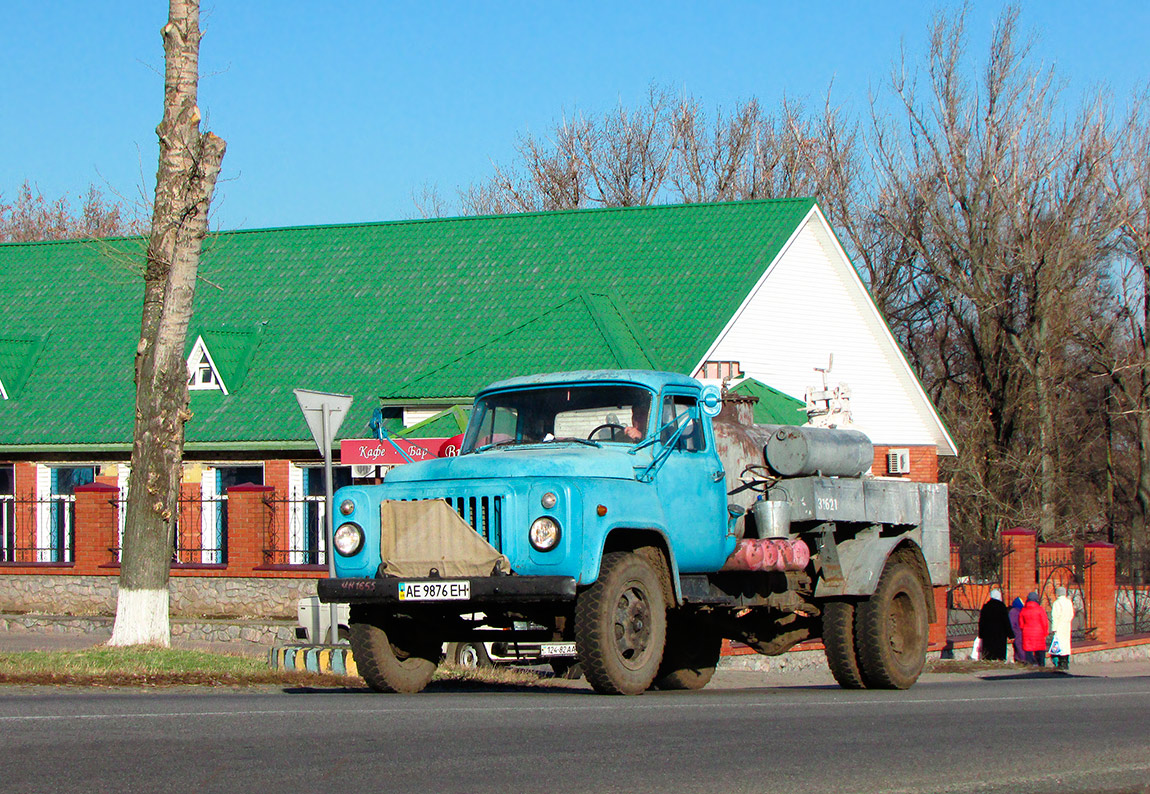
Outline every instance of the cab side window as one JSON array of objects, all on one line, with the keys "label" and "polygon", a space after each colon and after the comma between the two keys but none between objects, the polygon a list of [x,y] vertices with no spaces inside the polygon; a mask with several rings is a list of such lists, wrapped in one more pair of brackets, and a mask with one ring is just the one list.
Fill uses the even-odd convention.
[{"label": "cab side window", "polygon": [[[661,439],[665,444],[673,436],[676,428],[681,424],[683,428],[675,447],[677,451],[696,452],[705,450],[705,439],[701,424],[698,420],[697,402],[695,398],[675,395],[664,396],[661,420]],[[680,419],[683,415],[687,415],[688,419]]]}]

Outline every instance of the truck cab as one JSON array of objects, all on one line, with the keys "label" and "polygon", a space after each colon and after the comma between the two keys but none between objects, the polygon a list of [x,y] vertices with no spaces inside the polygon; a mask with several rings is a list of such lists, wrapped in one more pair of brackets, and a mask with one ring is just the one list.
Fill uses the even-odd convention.
[{"label": "truck cab", "polygon": [[[735,537],[727,533],[726,490],[712,427],[700,410],[701,385],[693,379],[670,373],[619,371],[524,377],[495,383],[477,396],[459,456],[416,463],[391,471],[384,485],[345,487],[335,495],[340,523],[355,522],[367,537],[378,537],[379,501],[446,499],[483,539],[507,559],[512,574],[570,577],[577,587],[597,580],[603,552],[614,533],[642,532],[657,539],[675,573],[717,570],[734,550]],[[364,543],[352,554],[335,556],[338,577],[374,577],[384,562],[379,544]]]}]

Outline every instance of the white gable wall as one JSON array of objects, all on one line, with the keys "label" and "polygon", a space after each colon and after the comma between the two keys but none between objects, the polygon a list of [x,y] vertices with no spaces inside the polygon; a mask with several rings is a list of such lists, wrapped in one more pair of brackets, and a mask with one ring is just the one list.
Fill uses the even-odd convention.
[{"label": "white gable wall", "polygon": [[877,445],[936,445],[940,455],[956,454],[953,443],[855,273],[816,208],[811,213],[714,344],[704,360],[737,360],[746,374],[801,400],[809,387],[821,387],[823,379],[815,367],[825,368],[833,353],[833,367],[827,378],[828,385],[847,384],[851,390],[851,407],[855,427],[867,433]]}]

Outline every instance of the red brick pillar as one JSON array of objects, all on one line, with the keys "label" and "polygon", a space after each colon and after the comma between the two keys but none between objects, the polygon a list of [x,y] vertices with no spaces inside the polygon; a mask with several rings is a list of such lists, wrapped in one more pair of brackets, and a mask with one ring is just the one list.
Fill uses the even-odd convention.
[{"label": "red brick pillar", "polygon": [[36,553],[32,550],[36,543],[36,512],[38,508],[35,502],[36,496],[36,464],[17,461],[14,465],[15,514],[14,519],[15,530],[16,562],[36,562]]},{"label": "red brick pillar", "polygon": [[103,483],[96,482],[75,487],[75,572],[82,574],[97,574],[101,566],[116,562],[114,548],[118,546],[118,487]]},{"label": "red brick pillar", "polygon": [[264,550],[266,546],[266,538],[271,528],[272,507],[264,501],[275,493],[273,487],[260,485],[245,484],[227,488],[228,506],[228,562],[227,567],[229,575],[242,575],[251,574],[258,567],[264,564]]},{"label": "red brick pillar", "polygon": [[947,602],[948,586],[932,587],[935,606],[936,622],[930,624],[928,638],[930,645],[942,644],[946,642],[947,638],[948,613]]},{"label": "red brick pillar", "polygon": [[1038,561],[1039,575],[1042,580],[1038,583],[1040,588],[1039,595],[1047,607],[1052,603],[1055,597],[1054,591],[1056,587],[1064,587],[1069,588],[1073,581],[1073,546],[1069,544],[1052,542],[1038,544]]},{"label": "red brick pillar", "polygon": [[1090,638],[1105,643],[1113,643],[1116,639],[1116,582],[1115,578],[1116,546],[1102,542],[1094,542],[1085,545],[1086,563],[1084,590],[1084,600],[1086,601],[1088,622],[1094,626],[1094,632]]},{"label": "red brick pillar", "polygon": [[1002,548],[1002,580],[1004,601],[1008,606],[1015,597],[1021,597],[1025,603],[1027,594],[1036,588],[1036,531],[1020,527],[1002,531],[1000,537]]},{"label": "red brick pillar", "polygon": [[290,560],[287,552],[291,547],[290,520],[291,506],[288,501],[290,497],[290,462],[285,460],[269,460],[264,463],[264,484],[274,489],[273,493],[269,495],[274,506],[272,513],[270,529],[266,542],[266,549],[272,551],[271,556],[265,556],[262,564],[288,564]]},{"label": "red brick pillar", "polygon": [[961,562],[960,547],[955,544],[951,544],[950,549],[950,562],[951,582],[953,585],[959,574],[961,566]]}]

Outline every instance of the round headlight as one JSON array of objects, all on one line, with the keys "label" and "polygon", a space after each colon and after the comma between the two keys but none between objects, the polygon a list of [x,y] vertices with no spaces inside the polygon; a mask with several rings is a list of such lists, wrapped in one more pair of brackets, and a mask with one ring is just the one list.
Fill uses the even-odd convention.
[{"label": "round headlight", "polygon": [[364,537],[363,531],[358,525],[351,523],[344,523],[335,530],[334,537],[334,544],[337,552],[344,556],[351,556],[358,552],[363,545]]},{"label": "round headlight", "polygon": [[557,503],[557,497],[555,493],[551,492],[546,492],[541,499],[541,504],[543,508],[549,510],[555,507]]},{"label": "round headlight", "polygon": [[351,515],[355,509],[355,504],[351,499],[347,499],[342,501],[339,507],[339,512],[345,516]]},{"label": "round headlight", "polygon": [[535,520],[530,527],[529,538],[531,545],[539,551],[548,551],[554,548],[558,544],[561,533],[559,524],[551,517],[544,516]]}]

